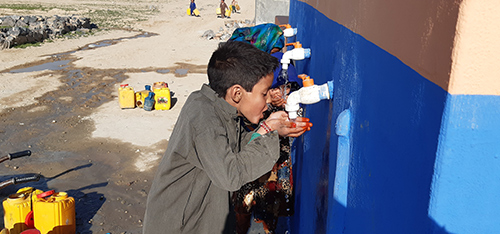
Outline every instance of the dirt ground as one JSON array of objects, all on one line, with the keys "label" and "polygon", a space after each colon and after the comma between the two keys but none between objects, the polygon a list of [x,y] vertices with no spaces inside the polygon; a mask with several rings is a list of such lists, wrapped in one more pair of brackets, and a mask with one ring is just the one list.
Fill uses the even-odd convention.
[{"label": "dirt ground", "polygon": [[[10,186],[0,190],[0,196],[4,198],[18,189],[27,186],[43,190],[67,191],[76,201],[77,233],[141,233],[146,199],[157,165],[167,146],[169,138],[179,112],[189,93],[200,88],[203,83],[207,83],[206,66],[211,54],[220,41],[203,39],[200,35],[210,29],[216,32],[228,21],[254,19],[254,0],[240,0],[241,12],[232,15],[231,19],[220,19],[216,17],[217,0],[196,1],[201,17],[186,16],[189,0],[135,0],[93,1],[67,0],[63,2],[56,0],[18,0],[15,4],[39,7],[13,10],[4,6],[14,4],[6,0],[0,0],[0,15],[68,15],[75,14],[95,16],[107,27],[119,26],[128,30],[114,29],[96,31],[93,35],[74,39],[58,39],[40,46],[23,49],[0,50],[0,155],[28,149],[32,151],[32,156],[4,162],[0,166],[0,176],[2,181],[13,177],[41,173],[41,181]],[[147,112],[139,108],[121,110],[118,104],[117,91],[119,84],[128,83],[137,91],[156,81],[167,81],[173,94],[171,110]],[[118,12],[117,18],[102,16],[106,12]]]}]

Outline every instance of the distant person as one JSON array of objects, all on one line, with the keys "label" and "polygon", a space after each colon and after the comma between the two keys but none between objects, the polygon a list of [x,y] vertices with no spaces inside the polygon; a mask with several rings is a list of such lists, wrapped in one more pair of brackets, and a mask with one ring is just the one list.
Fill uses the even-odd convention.
[{"label": "distant person", "polygon": [[[230,41],[220,45],[210,58],[207,71],[209,83],[190,95],[182,108],[169,141],[168,147],[159,165],[148,196],[143,229],[143,234],[174,233],[235,233],[236,218],[230,204],[230,191],[235,191],[245,184],[258,178],[271,170],[279,157],[279,136],[297,137],[303,134],[307,123],[289,121],[287,113],[283,111],[273,113],[267,120],[262,120],[269,99],[267,93],[273,81],[273,71],[278,65],[277,59],[247,43]],[[254,131],[244,131],[243,118],[260,127]]]},{"label": "distant person", "polygon": [[190,6],[188,10],[188,14],[191,16],[194,16],[199,17],[200,15],[200,14],[197,8],[196,7],[195,0],[191,0]]},{"label": "distant person", "polygon": [[225,2],[225,0],[221,0],[220,7],[221,14],[221,18],[225,18],[226,17],[225,13],[226,15],[226,11],[228,8]]},{"label": "distant person", "polygon": [[190,14],[191,16],[195,16],[194,9],[195,11],[196,7],[195,0],[191,0],[190,7],[190,12],[191,12]]},{"label": "distant person", "polygon": [[232,13],[235,13],[237,10],[236,6],[237,4],[236,0],[232,0],[231,5],[231,9]]}]

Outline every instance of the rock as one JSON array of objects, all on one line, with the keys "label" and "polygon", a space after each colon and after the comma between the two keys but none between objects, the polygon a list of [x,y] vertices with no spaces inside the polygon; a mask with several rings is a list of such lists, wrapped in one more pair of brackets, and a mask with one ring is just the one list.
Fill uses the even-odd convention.
[{"label": "rock", "polygon": [[202,37],[207,39],[210,40],[214,38],[215,36],[215,34],[213,30],[208,30],[204,32],[202,36]]},{"label": "rock", "polygon": [[90,29],[86,28],[79,28],[75,31],[78,32],[80,32],[86,34],[84,33],[89,33],[90,31]]},{"label": "rock", "polygon": [[250,20],[240,21],[236,20],[232,20],[230,21],[225,21],[224,23],[224,27],[220,27],[217,33],[216,34],[214,33],[212,37],[206,37],[205,34],[206,33],[210,31],[206,31],[202,37],[206,38],[210,40],[213,39],[225,41],[229,39],[236,28],[247,27],[254,26],[251,22]]},{"label": "rock", "polygon": [[5,26],[0,29],[0,41],[0,45],[1,49],[9,48],[16,45],[20,45],[26,43],[31,43],[40,42],[48,38],[53,38],[56,36],[62,35],[72,31],[75,31],[79,29],[89,29],[82,32],[86,32],[93,28],[97,28],[96,24],[91,24],[89,18],[77,16],[59,16],[55,15],[51,17],[33,16],[10,16],[0,17],[0,26]]},{"label": "rock", "polygon": [[27,24],[30,25],[35,24],[37,22],[38,18],[37,16],[27,16]]},{"label": "rock", "polygon": [[21,19],[21,16],[13,15],[14,16],[9,16],[15,21],[17,21]]},{"label": "rock", "polygon": [[223,34],[221,37],[220,35],[220,40],[228,40],[231,36],[231,34],[228,34],[227,33]]},{"label": "rock", "polygon": [[26,36],[18,36],[14,41],[14,45],[20,45],[25,44],[29,42],[28,39],[28,37]]},{"label": "rock", "polygon": [[2,23],[0,25],[1,26],[14,27],[16,23],[16,19],[15,21],[12,17],[7,16],[2,19]]},{"label": "rock", "polygon": [[44,20],[46,19],[42,16],[39,15],[35,16],[36,20],[36,22],[46,21]]}]

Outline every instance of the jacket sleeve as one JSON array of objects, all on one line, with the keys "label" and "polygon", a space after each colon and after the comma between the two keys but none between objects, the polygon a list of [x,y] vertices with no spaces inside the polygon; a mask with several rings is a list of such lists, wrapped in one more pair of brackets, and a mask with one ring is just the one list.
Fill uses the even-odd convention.
[{"label": "jacket sleeve", "polygon": [[222,124],[214,124],[207,127],[193,129],[196,133],[194,137],[195,158],[187,159],[192,163],[206,172],[208,176],[213,182],[216,187],[230,191],[234,191],[239,189],[245,184],[258,178],[264,174],[270,171],[279,157],[279,137],[276,131],[266,134],[251,141],[241,142],[241,148],[240,152],[233,152],[229,138],[231,136]]}]

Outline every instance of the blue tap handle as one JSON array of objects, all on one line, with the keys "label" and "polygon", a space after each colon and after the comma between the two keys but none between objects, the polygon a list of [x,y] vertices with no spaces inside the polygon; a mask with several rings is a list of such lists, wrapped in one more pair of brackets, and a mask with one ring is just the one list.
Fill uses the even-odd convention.
[{"label": "blue tap handle", "polygon": [[329,91],[330,99],[333,99],[334,85],[333,81],[329,81],[327,82]]}]

